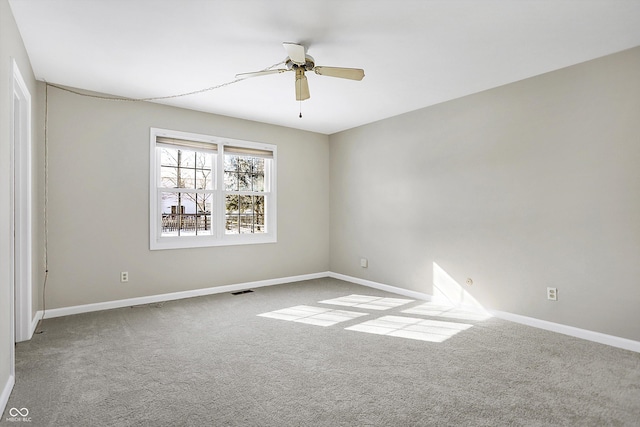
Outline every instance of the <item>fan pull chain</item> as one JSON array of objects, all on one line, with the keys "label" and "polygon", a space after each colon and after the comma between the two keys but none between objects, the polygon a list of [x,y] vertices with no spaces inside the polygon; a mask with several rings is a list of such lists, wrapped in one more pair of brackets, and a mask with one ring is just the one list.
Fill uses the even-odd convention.
[{"label": "fan pull chain", "polygon": [[[300,93],[301,89],[301,79],[297,79],[296,82],[296,83],[298,86],[298,93]],[[302,101],[300,98],[299,103],[299,118],[302,118],[301,105],[302,107]]]}]

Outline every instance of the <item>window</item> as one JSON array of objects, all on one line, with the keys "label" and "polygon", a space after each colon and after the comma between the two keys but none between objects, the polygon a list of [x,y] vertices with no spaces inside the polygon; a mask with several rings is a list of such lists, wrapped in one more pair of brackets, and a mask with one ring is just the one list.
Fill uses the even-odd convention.
[{"label": "window", "polygon": [[150,179],[150,249],[164,249],[276,242],[276,218],[275,177],[276,147],[273,145],[152,128],[151,132]]}]

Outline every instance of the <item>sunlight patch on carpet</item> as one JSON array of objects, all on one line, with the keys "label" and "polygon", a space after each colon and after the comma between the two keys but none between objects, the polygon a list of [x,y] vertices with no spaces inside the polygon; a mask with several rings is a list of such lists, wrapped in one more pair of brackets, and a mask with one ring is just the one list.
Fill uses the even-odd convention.
[{"label": "sunlight patch on carpet", "polygon": [[425,303],[402,311],[402,313],[449,318],[474,321],[482,321],[491,318],[491,314],[487,313],[486,311],[473,309],[469,310],[456,307],[441,305],[430,303]]},{"label": "sunlight patch on carpet", "polygon": [[342,322],[351,320],[363,316],[367,315],[367,313],[354,312],[350,311],[330,309],[321,307],[317,307],[301,305],[261,314],[257,316],[308,324],[319,326],[330,326]]},{"label": "sunlight patch on carpet", "polygon": [[359,295],[354,294],[352,295],[321,301],[318,303],[346,306],[366,309],[379,310],[386,310],[400,306],[415,301],[410,299],[406,299]]},{"label": "sunlight patch on carpet", "polygon": [[457,323],[406,317],[394,316],[383,316],[383,317],[345,328],[347,330],[412,339],[433,342],[442,342],[453,336],[459,332],[473,326],[469,324]]}]

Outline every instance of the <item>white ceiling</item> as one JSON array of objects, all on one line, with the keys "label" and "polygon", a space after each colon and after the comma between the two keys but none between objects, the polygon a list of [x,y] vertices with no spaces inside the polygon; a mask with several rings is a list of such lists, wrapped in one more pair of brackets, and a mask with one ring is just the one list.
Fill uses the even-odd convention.
[{"label": "white ceiling", "polygon": [[[294,73],[277,74],[248,79],[201,94],[161,101],[170,105],[329,134],[467,95],[640,45],[640,0],[228,0],[9,0],[38,80],[126,97],[141,98],[185,93],[233,81],[235,74],[263,69],[285,59],[282,41],[304,43],[318,65],[364,68],[366,76],[361,82],[308,74],[311,98],[301,103],[295,101]],[[297,117],[301,107],[303,118]]]}]

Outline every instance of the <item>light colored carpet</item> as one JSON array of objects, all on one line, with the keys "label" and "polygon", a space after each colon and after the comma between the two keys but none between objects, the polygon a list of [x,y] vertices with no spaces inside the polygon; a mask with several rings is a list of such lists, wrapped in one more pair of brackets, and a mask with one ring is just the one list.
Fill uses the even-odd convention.
[{"label": "light colored carpet", "polygon": [[[256,289],[244,295],[224,294],[45,320],[42,334],[16,346],[16,384],[0,424],[19,425],[8,420],[10,408],[28,408],[32,426],[445,426],[640,426],[640,354],[496,319],[474,320],[435,316],[419,309],[410,314],[402,312],[425,303],[420,300],[383,310],[318,303],[354,294],[398,298],[392,294],[328,278]],[[400,316],[473,325],[439,343],[344,329],[384,316]],[[258,315],[297,306],[321,307],[364,313],[328,327]]]}]

